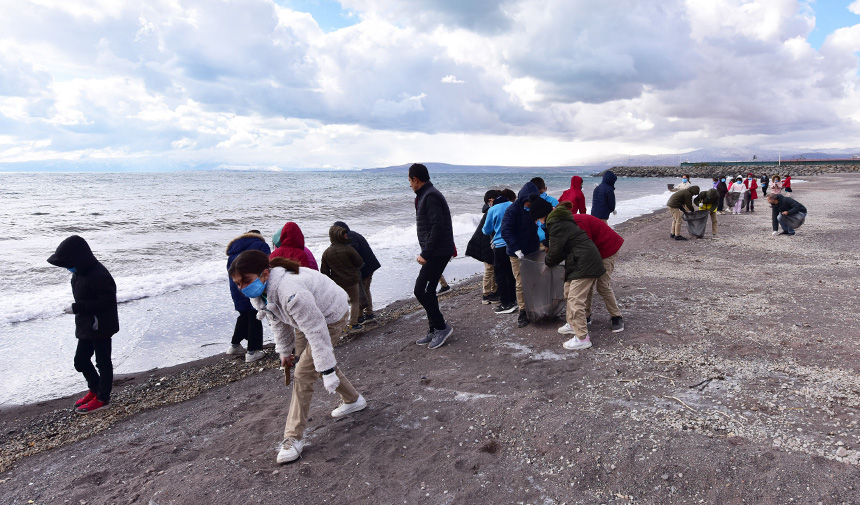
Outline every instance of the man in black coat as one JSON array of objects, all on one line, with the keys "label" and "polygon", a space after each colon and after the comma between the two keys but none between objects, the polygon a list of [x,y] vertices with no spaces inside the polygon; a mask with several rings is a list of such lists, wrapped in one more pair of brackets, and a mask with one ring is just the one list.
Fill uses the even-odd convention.
[{"label": "man in black coat", "polygon": [[[108,270],[95,258],[87,242],[81,236],[73,235],[62,241],[54,253],[47,261],[56,266],[67,268],[72,274],[71,280],[72,292],[75,302],[65,309],[66,313],[75,314],[76,334],[78,343],[74,360],[75,369],[82,373],[87,381],[89,393],[75,403],[76,413],[87,414],[109,405],[113,378],[113,368],[111,360],[111,338],[119,329],[115,282]],[[95,353],[96,367],[92,365],[91,358]]]},{"label": "man in black coat", "polygon": [[486,221],[488,211],[497,197],[501,196],[501,192],[497,190],[488,190],[484,196],[484,205],[482,211],[483,215],[472,237],[467,245],[466,251],[466,255],[484,263],[484,273],[482,291],[482,304],[489,304],[500,301],[495,280],[494,261],[494,253],[492,245],[493,236],[483,234],[483,228]]},{"label": "man in black coat", "polygon": [[[795,200],[782,194],[771,194],[766,197],[772,208],[772,219],[773,235],[786,235],[791,236],[795,235],[796,230],[804,221],[807,214],[807,208]],[[782,228],[783,232],[777,232],[780,225]]]},{"label": "man in black coat", "polygon": [[416,195],[415,199],[417,234],[421,252],[416,258],[421,268],[415,284],[414,294],[424,308],[427,315],[429,327],[428,334],[415,342],[420,345],[428,344],[429,349],[435,349],[443,345],[453,332],[451,326],[447,324],[439,308],[436,290],[440,278],[447,264],[455,253],[455,248],[450,210],[444,196],[431,184],[428,168],[422,164],[414,164],[409,168],[408,177],[409,183]]},{"label": "man in black coat", "polygon": [[340,221],[336,221],[333,226],[338,226],[347,230],[347,237],[350,241],[350,245],[356,250],[364,262],[364,266],[360,269],[360,273],[362,281],[360,284],[361,289],[360,296],[361,300],[360,305],[360,310],[362,314],[359,318],[359,323],[370,321],[375,319],[372,302],[372,297],[370,289],[373,273],[382,266],[379,262],[372,249],[364,237],[360,233],[350,230],[346,223]]}]

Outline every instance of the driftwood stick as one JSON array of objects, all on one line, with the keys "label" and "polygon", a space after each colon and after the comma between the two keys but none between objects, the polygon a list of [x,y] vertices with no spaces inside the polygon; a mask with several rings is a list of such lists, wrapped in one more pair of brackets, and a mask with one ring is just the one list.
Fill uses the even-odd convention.
[{"label": "driftwood stick", "polygon": [[680,403],[685,407],[693,412],[697,412],[697,411],[684,402],[678,398],[673,396],[664,396],[661,398],[667,399],[671,399],[675,400]]}]

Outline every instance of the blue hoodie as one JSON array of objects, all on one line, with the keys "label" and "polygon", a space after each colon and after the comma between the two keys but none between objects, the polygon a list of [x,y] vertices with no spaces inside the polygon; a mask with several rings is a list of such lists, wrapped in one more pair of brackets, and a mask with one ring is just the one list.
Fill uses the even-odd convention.
[{"label": "blue hoodie", "polygon": [[[249,250],[260,250],[268,256],[271,252],[265,238],[261,235],[254,233],[246,233],[235,239],[230,242],[227,248],[226,253],[228,257],[227,266],[228,271],[232,263],[240,253]],[[234,309],[240,312],[255,310],[251,304],[250,299],[241,292],[233,281],[228,277],[229,286],[234,303]]]},{"label": "blue hoodie", "polygon": [[592,206],[590,211],[591,215],[604,220],[608,219],[610,214],[615,210],[616,204],[614,192],[614,185],[617,180],[617,176],[611,171],[607,170],[603,175],[602,182],[594,189],[593,194]]},{"label": "blue hoodie", "polygon": [[513,203],[508,201],[505,197],[499,196],[494,201],[493,206],[488,209],[485,222],[482,231],[484,235],[489,235],[493,237],[492,241],[494,248],[506,247],[506,244],[500,232],[500,229],[505,211]]},{"label": "blue hoodie", "polygon": [[521,251],[525,256],[539,250],[539,240],[535,220],[529,217],[529,211],[525,209],[524,205],[532,194],[539,195],[539,190],[535,184],[528,182],[519,190],[517,201],[506,209],[501,225],[500,232],[506,244],[507,254],[512,257],[516,255],[516,251]]}]

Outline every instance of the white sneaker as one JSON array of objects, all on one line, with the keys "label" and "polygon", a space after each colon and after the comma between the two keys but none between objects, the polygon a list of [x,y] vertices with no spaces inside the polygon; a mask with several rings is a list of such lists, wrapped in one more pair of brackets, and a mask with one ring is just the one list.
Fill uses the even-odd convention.
[{"label": "white sneaker", "polygon": [[355,412],[362,410],[367,407],[367,403],[361,394],[358,398],[354,403],[344,403],[342,404],[331,412],[331,416],[335,418],[341,417],[349,414]]},{"label": "white sneaker", "polygon": [[282,464],[291,462],[297,460],[300,456],[303,449],[304,443],[302,440],[298,440],[291,438],[283,440],[282,447],[277,455],[277,463]]},{"label": "white sneaker", "polygon": [[251,363],[263,359],[265,356],[265,351],[261,350],[254,351],[250,351],[246,353],[245,358],[245,363]]},{"label": "white sneaker", "polygon": [[563,348],[570,350],[575,350],[591,348],[592,344],[590,341],[590,335],[586,335],[583,339],[580,339],[575,336],[569,340],[563,343]]},{"label": "white sneaker", "polygon": [[246,349],[240,344],[235,345],[231,344],[226,352],[227,355],[231,355],[238,356],[246,354]]},{"label": "white sneaker", "polygon": [[565,323],[562,327],[558,328],[558,333],[563,334],[575,334],[575,330],[571,327],[569,323]]}]

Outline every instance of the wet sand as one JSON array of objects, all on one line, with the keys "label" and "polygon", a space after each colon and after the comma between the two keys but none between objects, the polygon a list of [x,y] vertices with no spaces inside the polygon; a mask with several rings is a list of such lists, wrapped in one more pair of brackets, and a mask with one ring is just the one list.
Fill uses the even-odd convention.
[{"label": "wet sand", "polygon": [[251,365],[221,357],[122,378],[110,411],[77,417],[69,410],[73,397],[0,411],[0,495],[3,503],[226,503],[732,503],[858,503],[860,386],[858,352],[860,239],[852,216],[860,199],[860,175],[817,176],[795,188],[795,195],[811,212],[796,237],[771,236],[771,209],[759,199],[756,213],[720,216],[719,237],[681,242],[669,240],[670,216],[662,211],[619,225],[624,240],[613,285],[626,322],[625,332],[611,334],[603,302],[596,301],[591,349],[579,352],[564,351],[556,320],[516,329],[516,314],[500,316],[481,303],[477,282],[464,283],[442,298],[443,311],[456,332],[444,347],[432,351],[412,343],[427,327],[422,312],[410,300],[393,305],[384,322],[337,348],[339,364],[369,402],[367,410],[336,421],[328,415],[338,402],[318,384],[302,459],[283,467],[274,461],[290,394],[273,357]]}]

